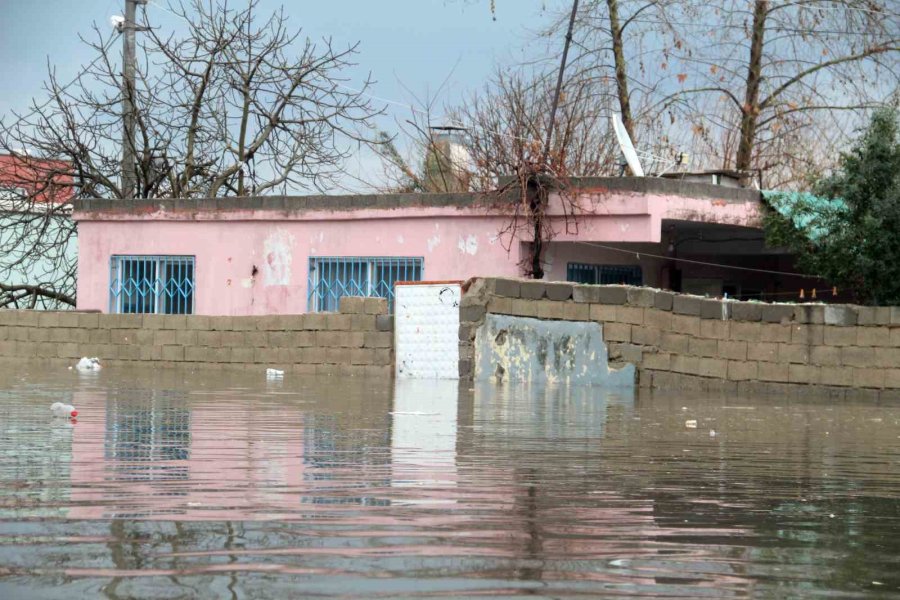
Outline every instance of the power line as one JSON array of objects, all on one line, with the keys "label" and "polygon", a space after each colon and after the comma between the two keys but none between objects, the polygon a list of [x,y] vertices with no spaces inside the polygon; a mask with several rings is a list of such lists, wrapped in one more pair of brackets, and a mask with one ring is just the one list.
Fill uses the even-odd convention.
[{"label": "power line", "polygon": [[638,259],[643,256],[671,261],[736,270],[769,274],[780,275],[822,280],[823,278],[819,276],[801,274],[774,270],[762,269],[702,261],[659,255],[638,251],[619,248],[591,242],[584,242],[576,241],[575,243],[622,253],[635,255]]}]

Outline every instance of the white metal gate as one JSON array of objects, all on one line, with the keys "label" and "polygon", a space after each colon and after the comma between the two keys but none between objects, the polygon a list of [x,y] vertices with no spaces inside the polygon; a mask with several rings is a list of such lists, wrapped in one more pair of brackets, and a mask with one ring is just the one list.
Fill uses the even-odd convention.
[{"label": "white metal gate", "polygon": [[459,305],[461,294],[460,283],[415,282],[411,283],[397,283],[395,290],[395,338],[396,378],[417,379],[458,379],[459,337]]}]

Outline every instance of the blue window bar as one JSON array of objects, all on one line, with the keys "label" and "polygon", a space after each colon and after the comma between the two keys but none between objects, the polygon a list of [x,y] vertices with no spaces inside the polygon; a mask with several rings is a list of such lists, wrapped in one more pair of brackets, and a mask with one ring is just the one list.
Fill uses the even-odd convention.
[{"label": "blue window bar", "polygon": [[195,258],[191,256],[112,256],[110,270],[110,313],[121,313],[194,314],[195,269]]},{"label": "blue window bar", "polygon": [[580,263],[567,263],[567,281],[585,284],[601,284],[605,285],[620,284],[639,286],[643,285],[642,280],[642,271],[640,266],[624,265],[604,265]]},{"label": "blue window bar", "polygon": [[424,271],[423,258],[419,257],[310,257],[309,262],[308,291],[308,312],[333,312],[338,310],[340,298],[346,296],[382,297],[388,299],[389,309],[393,312],[394,284],[399,281],[422,281]]}]

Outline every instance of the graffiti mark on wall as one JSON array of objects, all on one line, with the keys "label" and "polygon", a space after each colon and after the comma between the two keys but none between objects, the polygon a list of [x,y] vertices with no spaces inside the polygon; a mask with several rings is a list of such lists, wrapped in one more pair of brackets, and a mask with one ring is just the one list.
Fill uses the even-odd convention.
[{"label": "graffiti mark on wall", "polygon": [[476,235],[469,235],[468,238],[459,237],[458,247],[461,252],[471,255],[476,255],[478,251],[478,241]]}]

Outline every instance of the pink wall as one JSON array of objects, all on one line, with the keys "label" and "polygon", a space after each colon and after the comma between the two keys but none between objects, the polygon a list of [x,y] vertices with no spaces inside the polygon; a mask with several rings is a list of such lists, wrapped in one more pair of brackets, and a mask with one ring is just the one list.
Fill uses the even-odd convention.
[{"label": "pink wall", "polygon": [[[411,206],[403,208],[286,211],[234,209],[201,211],[144,203],[150,210],[95,209],[75,211],[79,238],[78,309],[108,311],[109,257],[118,254],[155,255],[191,255],[196,257],[195,313],[208,315],[287,314],[306,312],[309,256],[383,256],[424,258],[424,279],[431,280],[466,279],[473,276],[520,276],[521,241],[529,241],[527,230],[518,231],[514,241],[507,232],[511,217],[495,209],[481,207]],[[730,203],[712,198],[688,198],[680,196],[587,190],[577,198],[577,226],[566,227],[558,201],[551,204],[558,241],[631,242],[660,242],[663,218],[749,224],[758,218],[758,204],[749,202]],[[259,274],[250,276],[255,265]]]}]

